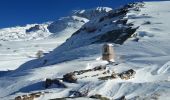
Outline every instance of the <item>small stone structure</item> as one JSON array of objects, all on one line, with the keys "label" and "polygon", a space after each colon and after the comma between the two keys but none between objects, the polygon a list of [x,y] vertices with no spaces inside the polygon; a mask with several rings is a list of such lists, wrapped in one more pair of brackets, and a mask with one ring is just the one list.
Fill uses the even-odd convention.
[{"label": "small stone structure", "polygon": [[113,48],[113,45],[111,44],[104,44],[103,49],[102,56],[102,60],[105,60],[111,62],[109,61],[114,62],[115,60],[115,56]]}]

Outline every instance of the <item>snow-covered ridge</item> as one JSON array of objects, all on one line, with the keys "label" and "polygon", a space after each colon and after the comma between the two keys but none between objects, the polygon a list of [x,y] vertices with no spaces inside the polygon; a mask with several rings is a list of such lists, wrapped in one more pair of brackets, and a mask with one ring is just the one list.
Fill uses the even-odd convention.
[{"label": "snow-covered ridge", "polygon": [[77,11],[71,15],[67,17],[63,17],[57,20],[52,22],[48,22],[41,24],[29,24],[25,26],[20,27],[20,26],[15,27],[7,28],[0,29],[0,41],[15,41],[38,40],[48,38],[52,38],[61,36],[62,33],[63,35],[61,38],[67,39],[68,38],[76,31],[81,28],[81,26],[85,24],[87,22],[93,17],[104,14],[112,10],[111,8],[103,7],[97,7],[97,8],[86,10]]},{"label": "snow-covered ridge", "polygon": [[[49,38],[53,38],[58,37],[66,39],[68,38],[83,25],[88,21],[88,19],[81,17],[77,17],[79,16],[71,15],[73,16],[63,17],[61,18],[56,21],[43,23],[44,24],[29,24],[25,26],[20,27],[20,26],[15,27],[7,28],[0,29],[0,41],[20,41],[35,40],[39,40]],[[60,35],[63,34],[63,36]]]},{"label": "snow-covered ridge", "polygon": [[88,19],[92,19],[97,17],[101,15],[103,15],[109,12],[110,11],[114,10],[113,9],[108,7],[96,7],[98,8],[84,10],[77,10],[73,11],[73,15],[74,14],[78,16],[83,17]]},{"label": "snow-covered ridge", "polygon": [[[48,32],[47,27],[49,24],[31,24],[29,25],[28,25],[21,27],[20,26],[9,28],[0,29],[0,41],[14,41],[25,40],[40,39],[48,36],[49,35],[51,34],[49,33]],[[38,27],[38,29],[36,30],[28,31],[29,29],[35,27],[37,25]]]}]

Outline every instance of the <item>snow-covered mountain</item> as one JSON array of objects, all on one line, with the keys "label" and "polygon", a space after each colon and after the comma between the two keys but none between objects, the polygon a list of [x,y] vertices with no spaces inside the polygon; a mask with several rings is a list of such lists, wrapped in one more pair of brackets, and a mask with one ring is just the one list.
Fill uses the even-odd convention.
[{"label": "snow-covered mountain", "polygon": [[[48,34],[46,39],[42,38],[38,41],[12,41],[13,40],[9,35],[7,40],[13,42],[2,42],[1,51],[5,54],[5,47],[10,44],[12,49],[21,48],[26,52],[30,50],[30,47],[24,46],[27,42],[27,45],[38,44],[47,51],[51,50],[39,59],[27,58],[27,62],[16,68],[12,71],[4,71],[0,72],[0,99],[5,100],[13,99],[19,96],[17,100],[21,100],[20,98],[35,98],[36,100],[61,99],[84,99],[84,100],[97,98],[103,100],[124,100],[125,98],[129,100],[170,100],[170,47],[168,44],[170,39],[169,26],[170,20],[167,19],[170,17],[170,1],[162,1],[160,2],[152,2],[134,3],[128,4],[117,9],[113,9],[106,7],[99,7],[94,9],[74,11],[73,15],[54,22],[38,25],[33,25],[25,27],[9,28],[3,29],[0,31],[8,32],[10,35],[12,31],[17,30],[23,34],[37,34],[41,33]],[[101,60],[102,52],[102,46],[106,43],[111,43],[114,47],[116,55],[115,63],[109,65],[107,61]],[[128,71],[134,71],[134,76],[129,79],[122,78],[122,74],[128,74]],[[65,77],[74,74],[77,82],[68,82]],[[104,67],[109,67],[115,73],[107,73]],[[10,43],[16,43],[21,44],[16,47]],[[38,50],[39,48],[32,47],[31,49]],[[17,49],[19,54],[21,49]],[[17,61],[11,62],[11,67],[13,63]],[[36,39],[40,38],[38,35]],[[55,46],[56,48],[52,50]],[[18,39],[22,40],[26,39]],[[3,64],[3,60],[1,60]]]},{"label": "snow-covered mountain", "polygon": [[[0,29],[0,41],[23,41],[34,40],[38,40],[48,38],[52,38],[56,37],[65,38],[69,38],[71,34],[72,34],[76,31],[83,25],[88,21],[88,19],[81,17],[73,15],[72,16],[64,17],[56,21],[52,22],[48,22],[41,24],[29,24],[25,26],[21,27],[20,26],[9,28]],[[63,36],[61,37],[59,36]]]}]

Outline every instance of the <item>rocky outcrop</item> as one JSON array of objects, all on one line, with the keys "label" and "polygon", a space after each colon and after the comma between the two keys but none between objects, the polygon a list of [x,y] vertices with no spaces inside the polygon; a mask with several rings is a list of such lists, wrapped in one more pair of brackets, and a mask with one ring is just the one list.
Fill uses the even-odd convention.
[{"label": "rocky outcrop", "polygon": [[128,28],[124,28],[110,31],[104,34],[100,35],[94,38],[96,39],[93,40],[97,40],[91,43],[94,43],[107,42],[111,42],[119,44],[123,44],[130,36],[131,38],[131,35],[135,33],[135,32],[138,28],[139,27],[135,28],[129,27]]},{"label": "rocky outcrop", "polygon": [[78,97],[86,97],[88,95],[88,91],[84,92],[76,91],[70,91],[69,93],[69,97],[75,97],[73,98]]},{"label": "rocky outcrop", "polygon": [[95,71],[105,70],[106,68],[106,66],[100,65],[98,66],[97,66],[91,69],[84,70],[74,71],[73,73],[76,75],[80,75],[88,72]]},{"label": "rocky outcrop", "polygon": [[97,79],[101,80],[105,80],[112,79],[116,79],[117,78],[117,74],[115,73],[114,73],[109,76],[100,77]]},{"label": "rocky outcrop", "polygon": [[54,84],[58,86],[56,87],[62,88],[66,88],[67,87],[61,80],[55,79],[46,79],[45,84],[45,88],[47,88],[53,85]]},{"label": "rocky outcrop", "polygon": [[31,32],[35,32],[41,29],[39,25],[36,25],[26,30],[27,33]]},{"label": "rocky outcrop", "polygon": [[40,96],[44,94],[40,92],[35,92],[37,93],[32,93],[28,95],[24,95],[15,97],[15,100],[35,100],[35,99],[40,97]]},{"label": "rocky outcrop", "polygon": [[129,70],[125,71],[121,73],[117,73],[113,72],[110,76],[99,77],[98,79],[100,80],[104,80],[113,79],[119,78],[127,80],[133,78],[135,75],[136,73],[137,72],[132,69]]},{"label": "rocky outcrop", "polygon": [[102,100],[111,100],[109,98],[105,97],[103,97],[103,96],[99,94],[95,94],[95,95],[90,96],[90,98]]},{"label": "rocky outcrop", "polygon": [[[70,37],[63,45],[58,48],[62,48],[77,48],[83,46],[100,43],[108,43],[106,42],[112,43],[121,44],[121,45],[134,34],[139,27],[138,26],[134,26],[133,22],[129,23],[128,22],[129,16],[126,16],[129,11],[137,9],[140,9],[140,7],[136,6],[137,4],[136,3],[128,5],[115,10],[111,10],[107,12],[103,13],[99,12],[100,16],[95,17],[97,18],[93,18],[90,20],[85,24]],[[82,14],[84,14],[83,12]]]},{"label": "rocky outcrop", "polygon": [[136,73],[133,69],[132,69],[125,71],[117,75],[121,78],[122,79],[123,79],[127,80],[133,78]]},{"label": "rocky outcrop", "polygon": [[68,73],[64,75],[63,74],[63,79],[62,80],[66,82],[72,83],[76,83],[77,82],[77,78],[76,78],[74,73]]}]

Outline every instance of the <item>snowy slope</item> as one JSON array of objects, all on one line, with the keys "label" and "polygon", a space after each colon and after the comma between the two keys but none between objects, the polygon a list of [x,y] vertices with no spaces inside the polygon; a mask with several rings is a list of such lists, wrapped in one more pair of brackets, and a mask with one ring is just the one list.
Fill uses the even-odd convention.
[{"label": "snowy slope", "polygon": [[[125,95],[126,99],[135,100],[150,100],[154,99],[163,100],[169,100],[170,98],[170,55],[170,48],[168,45],[170,37],[168,29],[170,28],[168,25],[170,22],[168,19],[170,16],[169,10],[170,2],[168,1],[163,1],[159,2],[148,2],[129,5],[124,6],[123,10],[128,10],[128,12],[116,13],[123,9],[115,10],[110,9],[103,12],[96,18],[90,18],[88,17],[94,14],[88,13],[86,17],[89,21],[85,24],[78,30],[65,42],[56,48],[50,53],[40,59],[30,60],[32,61],[27,62],[14,71],[4,74],[0,79],[0,99],[5,100],[12,99],[19,95],[22,95],[39,91],[43,92],[45,93],[36,99],[41,100],[45,100],[57,98],[70,96],[68,92],[73,90],[80,91],[84,91],[88,90],[88,95],[84,98],[85,100],[90,96],[96,94],[100,94],[110,99],[118,99]],[[120,73],[129,69],[132,69],[136,71],[135,77],[131,79],[127,80],[123,80],[119,78],[115,79],[103,80],[98,80],[98,77],[102,76],[103,71],[96,71],[91,73],[87,73],[80,75],[77,83],[70,83],[64,82],[68,88],[61,88],[53,87],[46,89],[43,86],[43,81],[47,78],[60,78],[66,73],[84,69],[89,69],[99,65],[104,65],[108,63],[99,59],[101,56],[101,49],[104,43],[113,43],[116,54],[116,61],[118,64],[117,66],[111,65],[111,67],[116,73]],[[85,15],[80,15],[87,11],[79,11],[79,15],[83,16]],[[129,33],[129,28],[136,30]],[[127,24],[121,21],[127,19]],[[112,17],[107,17],[111,15],[110,12]],[[100,74],[97,76],[93,75]],[[100,20],[102,17],[102,21]]]},{"label": "snowy slope", "polygon": [[[79,29],[82,25],[88,21],[88,19],[81,17],[77,17],[79,16],[71,15],[73,16],[63,17],[61,18],[56,21],[52,22],[48,22],[41,24],[29,24],[25,26],[19,26],[10,28],[6,28],[0,29],[0,41],[22,41],[35,40],[39,40],[49,38],[59,37],[63,39],[60,39],[60,40],[69,38],[71,35],[72,34]],[[64,35],[61,35],[62,34]],[[63,37],[60,37],[61,36]]]}]

